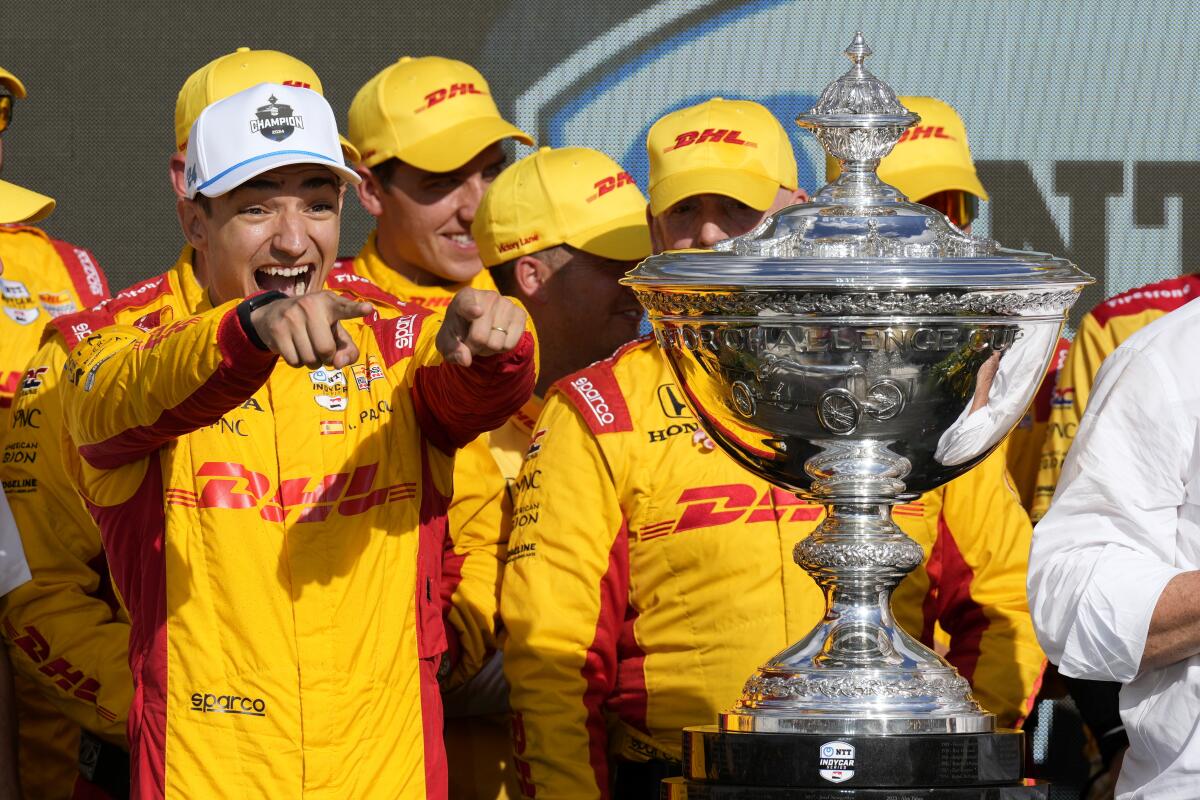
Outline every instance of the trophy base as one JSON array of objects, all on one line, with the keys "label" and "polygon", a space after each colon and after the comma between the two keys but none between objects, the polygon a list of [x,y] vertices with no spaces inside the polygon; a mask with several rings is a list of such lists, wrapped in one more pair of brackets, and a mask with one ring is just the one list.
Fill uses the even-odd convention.
[{"label": "trophy base", "polygon": [[910,788],[798,788],[720,785],[687,781],[681,777],[665,780],[660,791],[660,800],[1046,800],[1049,788],[1047,784],[992,787]]},{"label": "trophy base", "polygon": [[[910,795],[914,797],[1039,797],[1045,794],[978,794],[982,789],[1020,789],[1024,770],[1024,733],[1005,729],[982,733],[898,735],[841,735],[725,731],[715,725],[686,728],[683,734],[683,785],[688,793],[679,797],[797,798],[842,796],[838,791],[868,789],[888,790],[880,796],[909,797],[895,792],[899,789],[942,793]],[[736,788],[747,793],[729,794]]]}]

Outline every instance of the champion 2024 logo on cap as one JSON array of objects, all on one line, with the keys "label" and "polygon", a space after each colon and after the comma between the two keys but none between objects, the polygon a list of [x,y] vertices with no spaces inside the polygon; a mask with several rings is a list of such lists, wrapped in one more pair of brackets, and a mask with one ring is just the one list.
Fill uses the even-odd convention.
[{"label": "champion 2024 logo on cap", "polygon": [[304,128],[303,117],[294,113],[292,106],[279,102],[273,94],[269,97],[267,105],[257,107],[255,119],[250,120],[250,129],[252,133],[260,133],[266,138],[276,142],[281,142],[291,136],[295,130]]}]

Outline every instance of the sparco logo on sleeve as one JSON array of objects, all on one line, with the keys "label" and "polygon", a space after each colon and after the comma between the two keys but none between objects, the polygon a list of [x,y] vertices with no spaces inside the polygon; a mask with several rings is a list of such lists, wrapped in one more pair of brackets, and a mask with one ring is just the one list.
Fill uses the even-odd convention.
[{"label": "sparco logo on sleeve", "polygon": [[204,692],[196,692],[191,695],[191,710],[203,713],[211,713],[232,714],[263,717],[267,715],[266,703],[264,699],[247,697],[233,694],[224,694],[220,695]]},{"label": "sparco logo on sleeve", "polygon": [[597,421],[605,425],[612,424],[615,420],[607,402],[595,387],[590,379],[585,376],[581,376],[570,383],[578,392],[580,396],[586,403]]},{"label": "sparco logo on sleeve", "polygon": [[821,744],[818,764],[820,777],[831,782],[840,783],[852,778],[855,773],[855,746],[842,741],[833,741]]}]

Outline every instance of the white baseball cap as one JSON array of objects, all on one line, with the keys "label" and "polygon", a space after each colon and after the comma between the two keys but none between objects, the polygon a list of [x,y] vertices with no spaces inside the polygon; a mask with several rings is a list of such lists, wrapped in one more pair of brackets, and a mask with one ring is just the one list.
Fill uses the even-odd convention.
[{"label": "white baseball cap", "polygon": [[186,196],[190,199],[199,194],[214,197],[224,194],[258,175],[283,166],[298,164],[314,164],[325,166],[350,183],[357,184],[361,179],[344,162],[334,115],[327,101],[314,90],[272,83],[262,83],[209,105],[198,116],[189,133],[186,161]]}]

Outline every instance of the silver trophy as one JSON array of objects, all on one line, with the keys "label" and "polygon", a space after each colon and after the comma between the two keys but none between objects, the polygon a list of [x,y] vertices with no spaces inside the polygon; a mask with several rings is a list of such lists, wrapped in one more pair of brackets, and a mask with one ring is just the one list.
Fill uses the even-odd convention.
[{"label": "silver trophy", "polygon": [[[647,259],[626,278],[649,313],[656,337],[694,413],[719,447],[754,474],[827,507],[827,518],[794,549],[794,559],[824,589],[825,617],[811,633],[761,666],[718,725],[685,733],[686,797],[735,797],[717,783],[755,783],[758,798],[768,785],[809,786],[802,749],[813,749],[812,787],[836,784],[818,766],[850,762],[845,786],[986,786],[1020,778],[1020,734],[1003,737],[954,668],[895,624],[890,605],[893,590],[923,559],[923,549],[893,524],[892,509],[963,474],[993,451],[1022,416],[1041,382],[1067,313],[1090,278],[1068,261],[1040,253],[1008,250],[962,231],[937,211],[911,202],[876,177],[876,166],[918,117],[900,105],[894,92],[862,66],[870,51],[859,33],[846,51],[854,66],[826,88],[815,108],[797,118],[842,165],[841,176],[807,203],[782,210],[749,233],[718,245],[715,252],[673,252]],[[967,770],[960,777],[864,770],[862,748],[880,746],[874,762],[908,761],[945,750],[946,743],[976,742],[975,760],[1007,759],[1004,770]],[[757,768],[728,765],[763,761]]]}]

